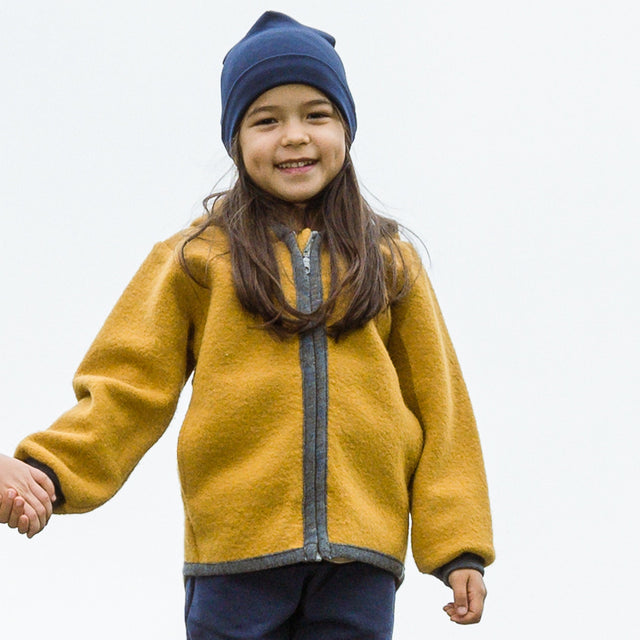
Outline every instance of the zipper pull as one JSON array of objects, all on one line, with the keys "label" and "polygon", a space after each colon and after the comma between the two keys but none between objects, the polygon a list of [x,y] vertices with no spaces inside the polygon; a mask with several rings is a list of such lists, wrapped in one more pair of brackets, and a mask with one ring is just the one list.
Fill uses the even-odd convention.
[{"label": "zipper pull", "polygon": [[305,271],[306,275],[309,275],[311,272],[311,259],[310,255],[312,250],[312,246],[315,240],[318,235],[317,231],[313,230],[306,244],[302,253],[302,258]]}]

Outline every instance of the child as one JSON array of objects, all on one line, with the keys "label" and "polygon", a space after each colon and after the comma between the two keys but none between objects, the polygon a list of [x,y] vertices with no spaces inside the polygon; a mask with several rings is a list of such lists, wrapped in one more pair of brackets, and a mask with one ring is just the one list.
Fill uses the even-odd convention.
[{"label": "child", "polygon": [[148,448],[162,435],[173,415],[182,387],[193,372],[191,401],[179,436],[178,459],[185,513],[186,625],[190,640],[226,638],[391,638],[395,588],[401,582],[411,513],[413,551],[419,570],[437,575],[454,589],[454,601],[444,608],[454,622],[478,622],[484,603],[483,567],[494,559],[487,489],[477,432],[464,382],[432,289],[414,249],[399,239],[397,224],[374,213],[360,195],[349,152],[357,127],[354,103],[332,37],[275,12],[266,12],[225,58],[222,74],[222,139],[237,167],[238,179],[230,191],[206,199],[207,215],[186,231],[156,245],[114,308],[78,370],[73,383],[78,403],[48,430],[29,436],[19,446],[15,456],[49,474],[56,487],[56,513],[88,512],[114,496]]}]

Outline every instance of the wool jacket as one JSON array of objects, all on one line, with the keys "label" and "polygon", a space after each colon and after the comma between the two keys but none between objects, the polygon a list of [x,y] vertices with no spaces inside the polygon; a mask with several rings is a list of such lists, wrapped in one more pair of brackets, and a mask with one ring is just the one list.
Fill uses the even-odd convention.
[{"label": "wool jacket", "polygon": [[[321,328],[282,340],[260,326],[261,319],[247,312],[238,301],[232,281],[228,241],[220,227],[210,227],[186,247],[189,276],[176,259],[182,233],[156,245],[122,295],[78,369],[73,384],[78,403],[48,429],[25,438],[16,451],[17,458],[37,461],[54,472],[65,498],[57,513],[89,512],[111,498],[170,423],[182,388],[192,374],[192,396],[178,439],[178,463],[185,516],[185,575],[211,575],[249,571],[308,561],[362,560],[390,571],[401,581],[410,525],[413,555],[420,571],[437,574],[449,563],[465,566],[488,565],[494,558],[487,487],[478,435],[466,387],[433,290],[414,250],[403,242],[404,274],[415,280],[409,293],[367,324],[336,341]],[[303,310],[313,310],[329,287],[329,261],[320,232],[307,230],[297,234],[281,228],[273,236],[285,296]]]}]

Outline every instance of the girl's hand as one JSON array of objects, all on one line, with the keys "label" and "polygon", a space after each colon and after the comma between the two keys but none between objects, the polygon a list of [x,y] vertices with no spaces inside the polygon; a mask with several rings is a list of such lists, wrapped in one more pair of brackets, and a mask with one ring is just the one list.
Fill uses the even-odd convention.
[{"label": "girl's hand", "polygon": [[444,610],[453,622],[460,624],[473,624],[479,622],[483,613],[484,603],[487,593],[482,576],[478,571],[471,569],[459,569],[452,572],[447,579],[453,591],[454,601],[444,606]]},{"label": "girl's hand", "polygon": [[[6,523],[31,537],[43,529],[46,525],[52,513],[53,508],[52,504],[55,500],[55,489],[50,479],[39,470],[34,468],[19,460],[0,454],[0,493],[3,497],[0,509],[0,522]],[[24,515],[29,520],[28,530],[24,530]]]}]

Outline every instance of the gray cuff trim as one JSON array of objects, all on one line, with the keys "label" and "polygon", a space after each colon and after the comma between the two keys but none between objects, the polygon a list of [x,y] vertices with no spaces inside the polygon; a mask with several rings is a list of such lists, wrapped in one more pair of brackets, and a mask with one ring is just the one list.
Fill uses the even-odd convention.
[{"label": "gray cuff trim", "polygon": [[479,556],[472,553],[464,553],[453,560],[434,571],[432,575],[433,575],[443,581],[445,585],[450,586],[448,579],[450,574],[455,570],[460,569],[472,569],[477,571],[484,575],[484,560]]}]

